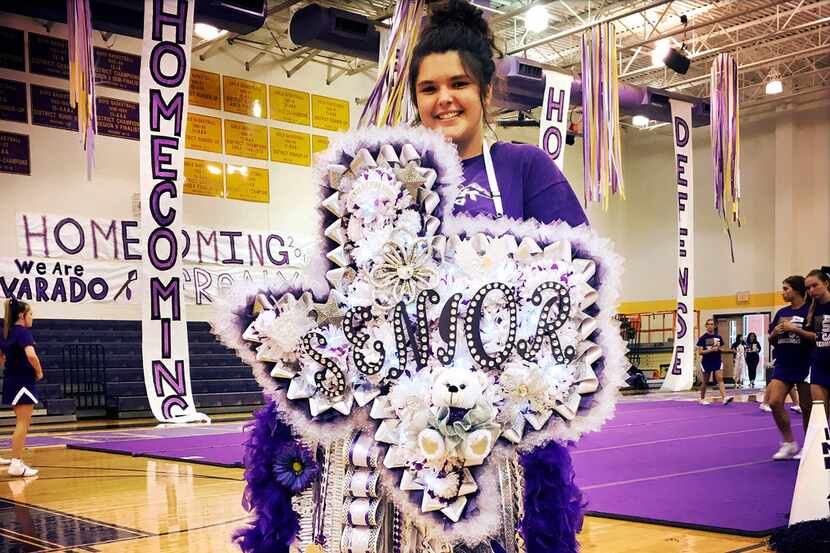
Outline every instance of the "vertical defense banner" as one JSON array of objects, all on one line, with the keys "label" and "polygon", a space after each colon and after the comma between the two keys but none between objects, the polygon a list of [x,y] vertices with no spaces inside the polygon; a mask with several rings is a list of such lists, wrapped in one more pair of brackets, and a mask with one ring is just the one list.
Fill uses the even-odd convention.
[{"label": "vertical defense banner", "polygon": [[691,103],[671,99],[672,122],[675,156],[675,169],[677,196],[677,262],[678,272],[677,289],[676,326],[671,368],[664,381],[661,389],[674,391],[689,390],[693,384],[695,365],[694,304],[694,200],[692,130]]},{"label": "vertical defense banner", "polygon": [[568,113],[571,88],[573,78],[568,75],[546,70],[545,75],[545,89],[540,119],[539,145],[551,158],[555,162],[559,169],[563,171],[565,141],[567,130]]},{"label": "vertical defense banner", "polygon": [[166,422],[189,422],[209,419],[196,411],[189,374],[189,353],[180,250],[184,176],[184,134],[187,122],[189,78],[194,5],[196,0],[145,0],[144,27],[140,84],[140,148],[141,222],[144,252],[142,278],[142,347],[145,384],[152,412],[158,420]]}]

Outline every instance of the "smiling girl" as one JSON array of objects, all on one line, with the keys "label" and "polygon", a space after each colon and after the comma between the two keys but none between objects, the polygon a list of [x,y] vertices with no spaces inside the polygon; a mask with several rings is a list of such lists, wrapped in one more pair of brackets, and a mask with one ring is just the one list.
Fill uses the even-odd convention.
[{"label": "smiling girl", "polygon": [[504,216],[520,220],[535,219],[544,223],[562,221],[574,226],[587,223],[586,216],[566,178],[546,153],[537,146],[502,142],[489,143],[485,137],[485,127],[490,127],[486,111],[492,97],[496,67],[494,60],[494,37],[480,9],[460,0],[453,0],[434,10],[428,25],[414,50],[409,77],[412,100],[416,106],[419,120],[423,126],[441,132],[455,144],[463,164],[464,184],[456,204],[456,211],[474,215],[482,214],[496,218]]}]

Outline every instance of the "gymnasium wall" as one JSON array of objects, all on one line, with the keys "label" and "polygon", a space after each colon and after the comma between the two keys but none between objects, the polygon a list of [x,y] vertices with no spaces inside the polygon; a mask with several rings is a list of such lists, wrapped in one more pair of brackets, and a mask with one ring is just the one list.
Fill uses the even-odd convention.
[{"label": "gymnasium wall", "polygon": [[[735,263],[731,262],[729,241],[714,208],[709,127],[694,130],[696,273],[696,307],[705,318],[714,313],[737,313],[769,310],[781,302],[778,292],[781,279],[791,274],[802,274],[830,260],[830,176],[830,101],[825,100],[744,117],[741,125],[743,212],[741,228],[732,227]],[[639,312],[675,309],[675,192],[672,135],[668,125],[649,131],[625,128],[622,141],[626,199],[613,198],[607,213],[593,203],[587,210],[592,225],[601,233],[612,237],[618,250],[625,258],[621,312]],[[578,196],[582,198],[582,143],[579,139],[565,150],[565,173]],[[537,128],[499,129],[501,139],[536,142]],[[737,303],[736,292],[750,292],[749,303]]]},{"label": "gymnasium wall", "polygon": [[[133,195],[139,192],[139,144],[131,140],[101,136],[95,138],[95,168],[91,182],[85,176],[85,158],[76,132],[0,120],[0,130],[30,135],[31,176],[0,174],[2,197],[0,204],[0,258],[18,256],[16,217],[19,212],[137,220],[133,212]],[[318,192],[311,182],[311,168],[283,163],[249,162],[253,165],[270,167],[270,204],[191,195],[184,195],[184,224],[223,229],[265,231],[311,237],[315,232],[309,214]],[[247,72],[243,63],[257,55],[255,50],[236,48],[230,53],[216,53],[204,61],[192,57],[195,68],[349,101],[351,123],[356,123],[362,107],[355,104],[355,97],[365,97],[374,80],[363,74],[341,76],[331,85],[326,85],[326,67],[317,63],[308,63],[290,79],[272,56],[264,56]],[[38,317],[138,319],[140,315],[138,304],[79,303],[71,306],[41,302],[35,306]],[[69,81],[0,68],[0,78],[27,82],[67,90]],[[107,45],[96,31],[94,45],[140,55],[141,40],[114,35]],[[250,118],[228,113],[228,118],[332,137],[334,132],[287,123]],[[28,19],[0,13],[0,25],[47,35],[45,28]],[[248,163],[245,159],[188,150],[187,156],[239,164]],[[137,102],[138,94],[99,86],[98,95]],[[188,305],[188,317],[192,320],[209,320],[212,316],[209,306]],[[224,113],[192,105],[191,112],[224,118]],[[54,24],[48,35],[66,38],[66,25]],[[299,61],[295,60],[286,64],[289,69]]]},{"label": "gymnasium wall", "polygon": [[[743,118],[742,127],[742,178],[744,193],[742,229],[733,228],[735,263],[730,262],[728,241],[713,207],[708,127],[695,130],[697,308],[706,316],[713,313],[767,310],[780,301],[776,293],[782,277],[830,262],[830,184],[830,110],[827,101]],[[627,200],[613,199],[607,213],[594,204],[587,209],[596,231],[612,237],[626,261],[621,309],[626,312],[673,309],[675,289],[675,230],[673,152],[669,126],[650,131],[626,128],[623,139],[623,161]],[[77,133],[67,131],[1,121],[0,129],[31,135],[32,176],[1,175],[3,200],[0,204],[0,258],[18,255],[15,222],[17,212],[47,213],[134,220],[132,199],[138,188],[138,147],[134,141],[98,136],[95,145],[96,167],[92,181],[87,181]],[[267,230],[304,236],[314,233],[308,214],[316,198],[309,168],[279,163],[270,163],[270,204],[185,195],[184,224],[231,229]],[[373,82],[367,75],[341,76],[331,85],[325,85],[326,67],[311,62],[290,78],[273,59],[265,55],[248,73],[242,64],[257,52],[235,48],[200,61],[194,56],[195,68],[342,99],[350,101],[352,125],[361,111],[354,98],[366,96]],[[57,304],[37,305],[38,317],[139,318],[138,305],[110,304],[77,304],[70,308]],[[581,141],[566,149],[565,172],[581,199],[582,195]],[[42,76],[0,69],[0,77],[65,89],[68,82]],[[114,36],[107,45],[96,32],[96,45],[139,54],[140,40]],[[500,139],[536,143],[537,128],[497,129]],[[0,13],[0,25],[46,34],[45,28],[27,19]],[[136,102],[138,95],[102,87],[98,94]],[[189,305],[189,318],[202,321],[211,317],[209,307]],[[270,121],[271,126],[331,136],[332,132]],[[234,158],[197,152],[194,157],[242,162]],[[735,293],[750,291],[750,303],[736,304]],[[65,38],[65,25],[55,24],[49,34]],[[193,105],[191,112],[217,116],[221,114]]]}]

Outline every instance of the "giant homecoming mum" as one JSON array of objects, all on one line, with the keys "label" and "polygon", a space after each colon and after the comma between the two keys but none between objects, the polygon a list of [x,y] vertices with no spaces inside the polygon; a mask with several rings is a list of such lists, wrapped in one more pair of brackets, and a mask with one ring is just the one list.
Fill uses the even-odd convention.
[{"label": "giant homecoming mum", "polygon": [[252,366],[271,403],[258,416],[246,456],[248,485],[245,499],[255,518],[237,537],[246,551],[288,551],[289,545],[308,551],[365,552],[489,551],[495,541],[508,552],[575,551],[574,535],[580,520],[581,499],[562,442],[577,440],[583,432],[595,431],[611,416],[624,372],[624,347],[613,319],[622,264],[607,242],[588,228],[451,215],[463,173],[455,149],[438,134],[422,129],[361,129],[347,134],[318,160],[314,178],[320,187],[319,255],[309,263],[300,288],[283,283],[236,290],[214,324],[216,334]]}]

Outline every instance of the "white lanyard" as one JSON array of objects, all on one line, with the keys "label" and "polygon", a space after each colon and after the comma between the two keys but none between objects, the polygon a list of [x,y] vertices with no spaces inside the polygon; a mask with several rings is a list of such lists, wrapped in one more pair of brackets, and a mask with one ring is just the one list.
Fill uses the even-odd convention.
[{"label": "white lanyard", "polygon": [[495,210],[496,218],[501,218],[504,214],[502,201],[490,151],[490,147],[487,141],[483,139],[483,154],[486,172],[491,195],[493,200]]}]

